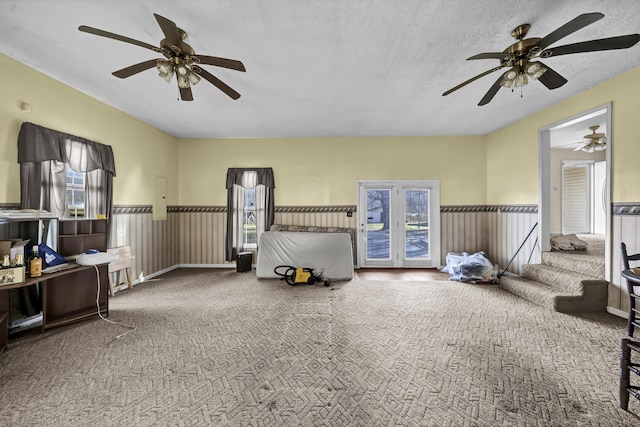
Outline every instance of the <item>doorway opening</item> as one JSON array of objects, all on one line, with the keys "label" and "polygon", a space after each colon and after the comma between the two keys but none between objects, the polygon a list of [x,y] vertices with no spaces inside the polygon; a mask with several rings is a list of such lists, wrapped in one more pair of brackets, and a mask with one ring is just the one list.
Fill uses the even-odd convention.
[{"label": "doorway opening", "polygon": [[416,268],[429,268],[438,266],[440,257],[440,231],[439,180],[423,180],[419,181],[358,181],[358,231],[359,267]]},{"label": "doorway opening", "polygon": [[[551,251],[550,238],[552,234],[579,234],[590,239],[602,240],[604,248],[605,280],[610,280],[611,270],[610,262],[611,228],[611,154],[613,137],[611,127],[611,103],[604,105],[539,129],[539,197],[540,251]],[[585,135],[591,133],[589,126],[599,126],[598,131],[606,135],[606,146],[601,151],[585,150]]]}]

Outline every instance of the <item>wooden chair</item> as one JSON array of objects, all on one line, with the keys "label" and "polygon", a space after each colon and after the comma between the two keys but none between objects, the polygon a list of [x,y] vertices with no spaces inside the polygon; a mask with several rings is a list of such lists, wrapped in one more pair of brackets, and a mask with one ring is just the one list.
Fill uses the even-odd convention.
[{"label": "wooden chair", "polygon": [[621,339],[620,356],[620,382],[619,387],[620,407],[626,411],[628,409],[629,401],[629,397],[632,396],[640,400],[640,386],[634,385],[631,384],[631,374],[640,377],[640,363],[632,361],[632,356],[639,357],[640,355],[640,342],[626,337]]},{"label": "wooden chair", "polygon": [[[634,336],[634,327],[640,327],[640,325],[636,319],[636,316],[640,311],[636,306],[636,300],[640,299],[640,295],[634,292],[634,283],[627,279],[627,291],[629,299],[628,328],[628,335],[632,337]],[[640,261],[640,253],[631,255],[628,255],[625,243],[621,242],[621,251],[624,270],[630,270],[630,261]]]},{"label": "wooden chair", "polygon": [[[110,263],[108,268],[110,287],[110,296],[114,296],[117,291],[128,288],[129,289],[133,288],[131,277],[131,273],[132,259],[130,246],[124,246],[108,249],[106,253],[117,255],[118,259]],[[124,271],[127,279],[122,283],[120,273]]]}]

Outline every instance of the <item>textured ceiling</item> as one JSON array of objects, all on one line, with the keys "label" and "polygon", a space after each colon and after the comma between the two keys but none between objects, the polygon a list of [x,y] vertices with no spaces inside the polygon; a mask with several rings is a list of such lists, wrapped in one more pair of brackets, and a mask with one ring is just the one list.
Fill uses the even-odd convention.
[{"label": "textured ceiling", "polygon": [[[0,52],[5,54],[176,137],[254,137],[479,135],[491,132],[640,65],[640,44],[626,50],[568,55],[544,60],[548,65],[568,79],[568,84],[551,92],[537,81],[527,85],[522,94],[502,88],[491,103],[482,107],[476,105],[500,73],[484,77],[444,98],[442,92],[498,64],[498,60],[465,61],[468,57],[481,52],[501,51],[514,42],[510,30],[523,23],[532,24],[528,37],[542,37],[584,12],[603,12],[606,17],[552,45],[556,46],[592,39],[640,32],[640,0],[523,1],[503,0],[239,0],[235,1],[125,0],[0,0]],[[157,45],[163,35],[152,13],[163,15],[185,30],[196,53],[242,60],[248,71],[243,73],[210,66],[204,67],[243,95],[235,102],[204,80],[193,88],[194,102],[177,101],[177,85],[162,82],[154,68],[123,80],[112,76],[110,72],[160,56],[151,50],[77,31],[79,25],[88,25]]]}]

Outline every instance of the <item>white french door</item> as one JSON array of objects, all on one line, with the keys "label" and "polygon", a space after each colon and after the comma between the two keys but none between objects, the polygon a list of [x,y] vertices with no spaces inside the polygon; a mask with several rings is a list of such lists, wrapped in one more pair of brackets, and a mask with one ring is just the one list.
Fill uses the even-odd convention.
[{"label": "white french door", "polygon": [[358,261],[360,267],[437,267],[440,259],[440,229],[439,180],[422,180],[420,181],[358,181],[358,188]]}]

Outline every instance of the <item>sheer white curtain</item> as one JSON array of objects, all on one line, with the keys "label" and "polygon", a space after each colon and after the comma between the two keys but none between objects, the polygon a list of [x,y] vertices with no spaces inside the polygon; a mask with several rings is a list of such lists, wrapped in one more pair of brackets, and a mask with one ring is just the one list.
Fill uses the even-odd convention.
[{"label": "sheer white curtain", "polygon": [[65,164],[69,164],[71,168],[78,172],[86,172],[85,217],[95,218],[99,214],[104,214],[108,219],[111,215],[113,179],[115,172],[115,163],[111,146],[106,145],[26,122],[21,125],[18,140],[18,160],[21,169],[21,208],[26,209],[43,209],[53,212],[55,216],[61,217],[68,216],[68,209],[66,199],[66,177]]},{"label": "sheer white curtain", "polygon": [[257,242],[259,242],[262,234],[267,228],[267,203],[268,197],[267,195],[270,191],[270,189],[264,185],[258,185],[255,187],[256,195],[256,224]]},{"label": "sheer white curtain", "polygon": [[244,208],[245,188],[240,185],[234,185],[232,190],[233,192],[233,211],[232,215],[233,219],[233,233],[232,238],[233,246],[236,250],[236,252],[240,252],[243,250],[244,216]]}]

